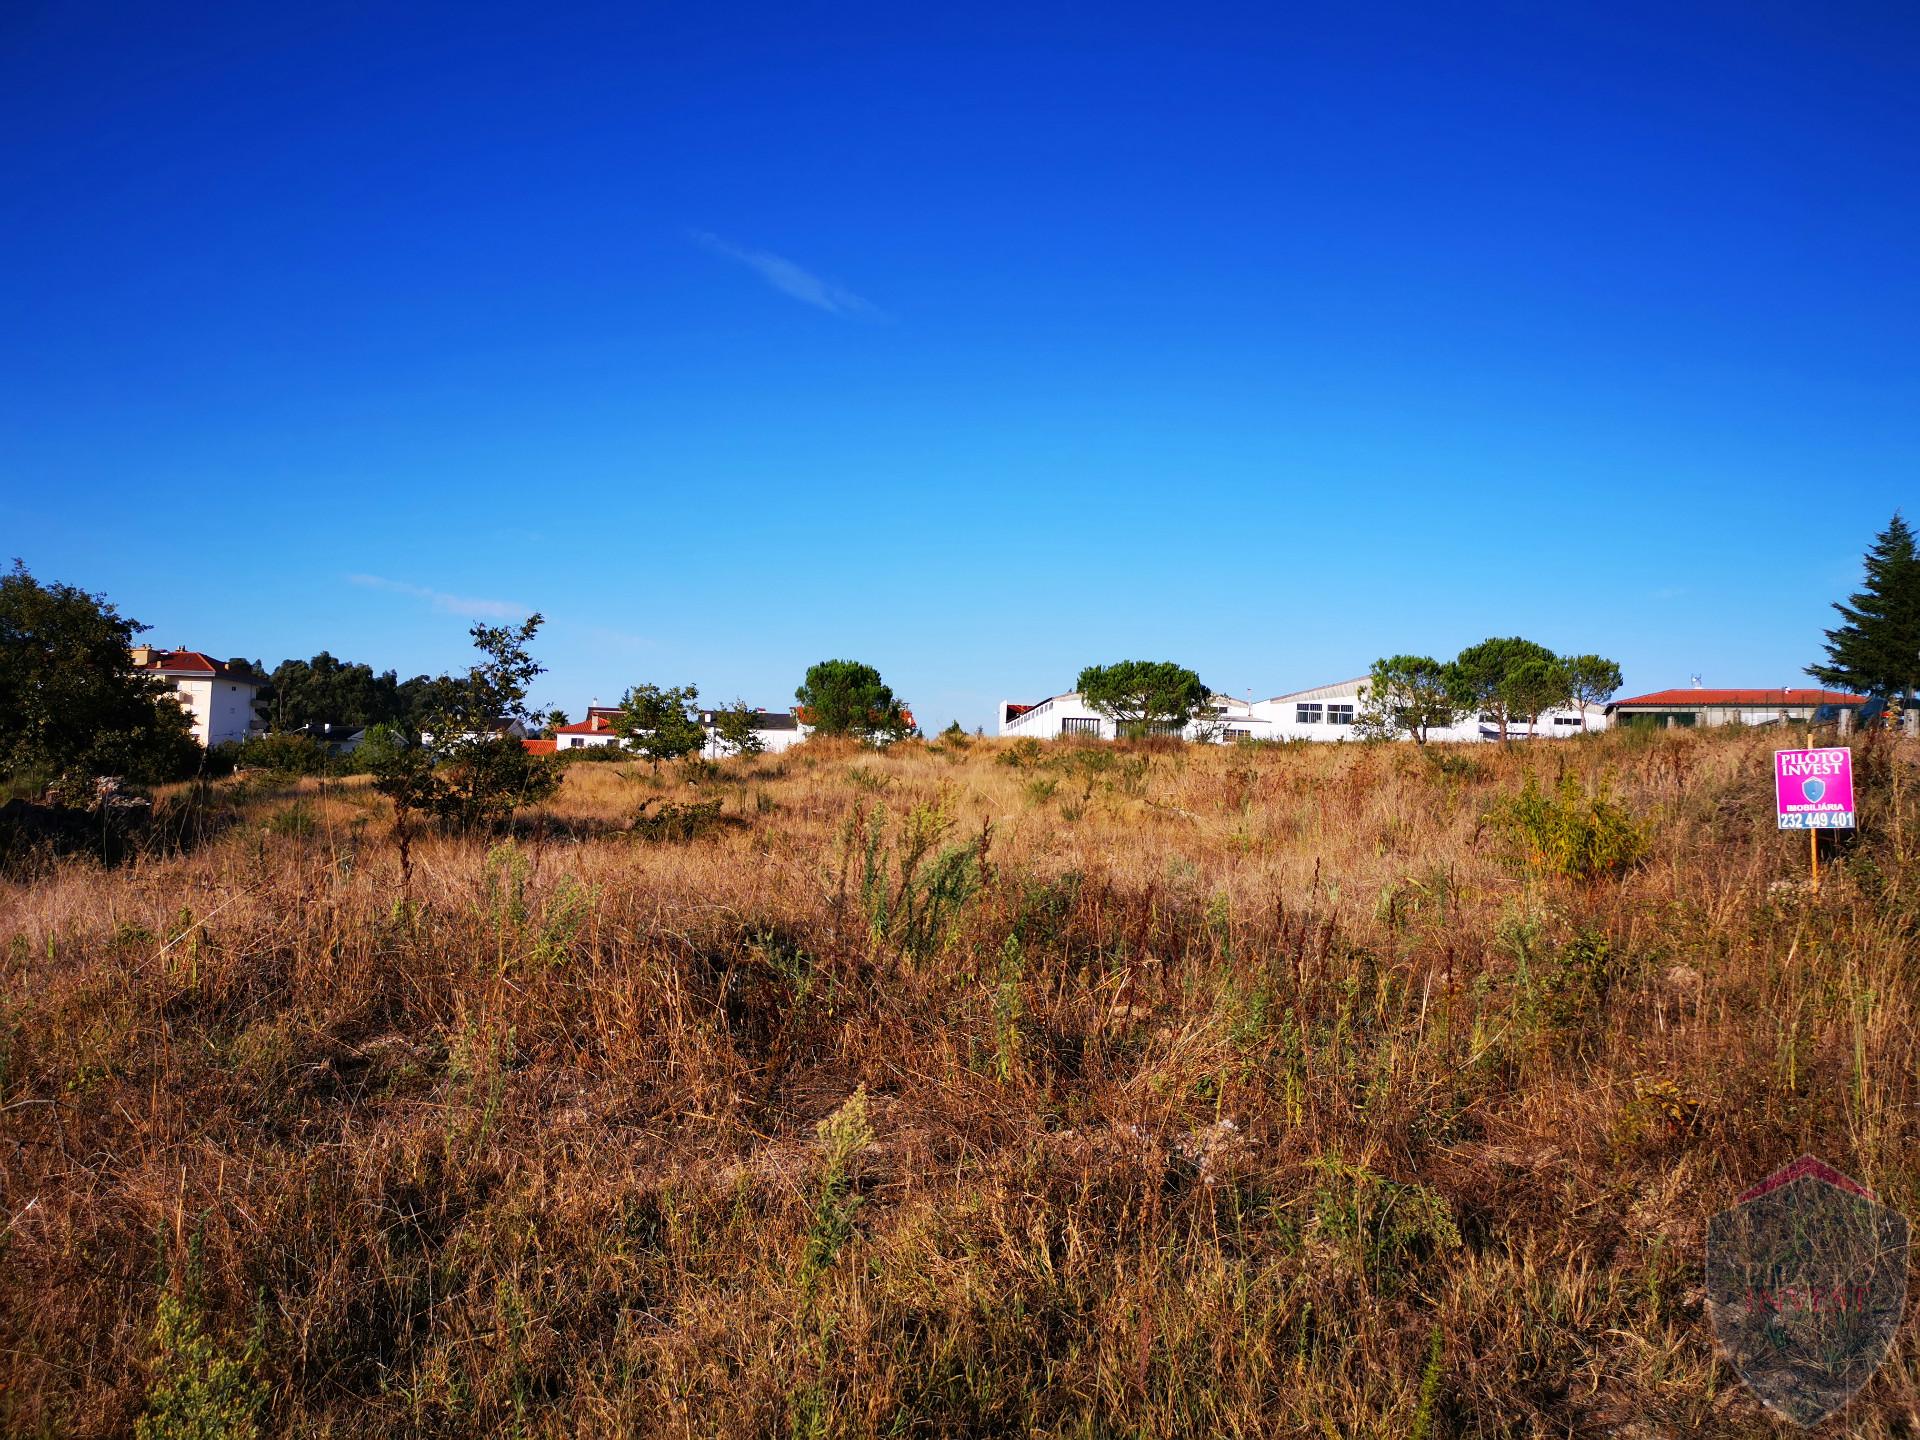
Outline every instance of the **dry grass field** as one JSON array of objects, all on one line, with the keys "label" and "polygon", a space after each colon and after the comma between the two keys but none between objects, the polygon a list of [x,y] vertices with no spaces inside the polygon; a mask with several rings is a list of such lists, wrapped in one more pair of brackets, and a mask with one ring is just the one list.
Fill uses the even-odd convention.
[{"label": "dry grass field", "polygon": [[[1714,1352],[1700,1283],[1705,1219],[1757,1178],[1811,1150],[1920,1217],[1920,1044],[1912,947],[1920,922],[1918,748],[1879,738],[1857,747],[1864,830],[1808,894],[1805,844],[1772,829],[1769,734],[1672,732],[1511,747],[1130,748],[911,742],[881,754],[825,743],[696,774],[585,764],[509,838],[416,837],[402,860],[385,803],[355,782],[222,782],[198,845],[113,868],[68,860],[0,884],[0,1428],[21,1435],[1057,1436],[1733,1436],[1776,1429]],[[1500,819],[1530,774],[1619,802],[1622,869],[1552,864]],[[1910,1332],[1832,1434],[1911,1435],[1920,1421],[1920,1356]]]}]

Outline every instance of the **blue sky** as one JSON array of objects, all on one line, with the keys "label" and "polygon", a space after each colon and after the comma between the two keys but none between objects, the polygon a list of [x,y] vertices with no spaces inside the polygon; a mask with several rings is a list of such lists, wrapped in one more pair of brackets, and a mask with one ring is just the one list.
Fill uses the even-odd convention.
[{"label": "blue sky", "polygon": [[1448,653],[1496,632],[1618,657],[1630,685],[1795,683],[1874,534],[1911,496],[1920,451],[1919,10],[1903,5],[1459,4],[1093,6],[144,4],[14,0],[0,18],[0,535],[37,575],[105,591],[165,642],[273,662],[323,649],[409,674],[463,663],[470,620],[541,609],[542,699],[574,710],[644,680],[780,707],[811,660],[842,655],[874,662],[927,723],[991,724],[994,702],[1063,690],[1085,662],[1179,658],[1220,689],[1264,695],[1351,675],[1383,652]]}]

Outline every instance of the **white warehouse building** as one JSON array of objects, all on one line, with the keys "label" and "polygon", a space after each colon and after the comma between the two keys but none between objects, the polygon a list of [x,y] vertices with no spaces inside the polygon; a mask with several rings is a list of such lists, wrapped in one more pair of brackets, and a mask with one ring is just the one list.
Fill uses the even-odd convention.
[{"label": "white warehouse building", "polygon": [[[999,734],[1005,737],[1029,736],[1043,740],[1075,735],[1109,740],[1117,738],[1118,723],[1087,706],[1079,692],[1068,692],[1030,705],[1009,701],[1001,703]],[[1272,739],[1270,720],[1258,713],[1253,701],[1218,693],[1209,699],[1210,713],[1188,723],[1181,732],[1185,740],[1230,743],[1244,739]]]},{"label": "white warehouse building", "polygon": [[[1365,705],[1369,682],[1366,676],[1273,697],[1253,704],[1254,711],[1269,720],[1273,738],[1339,741],[1356,738],[1355,724]],[[1561,738],[1607,727],[1606,709],[1597,705],[1557,707],[1542,713],[1535,722],[1511,721],[1506,730],[1509,739]],[[1451,726],[1434,728],[1428,731],[1428,740],[1449,742],[1498,741],[1501,737],[1498,721],[1489,714],[1468,715]]]},{"label": "white warehouse building", "polygon": [[[1342,741],[1356,738],[1356,723],[1365,704],[1368,678],[1361,677],[1255,701],[1219,694],[1210,697],[1211,714],[1189,723],[1181,733],[1189,740],[1231,743],[1241,740],[1289,740]],[[1088,707],[1080,694],[1069,692],[1031,705],[1008,701],[1000,704],[1000,736],[1051,739],[1075,735],[1104,739],[1116,739],[1117,724]],[[1511,722],[1507,732],[1510,739],[1559,738],[1608,727],[1604,707],[1590,705],[1545,711],[1534,723]],[[1430,730],[1429,740],[1467,742],[1501,739],[1498,723],[1489,715],[1469,715],[1452,726]]]}]

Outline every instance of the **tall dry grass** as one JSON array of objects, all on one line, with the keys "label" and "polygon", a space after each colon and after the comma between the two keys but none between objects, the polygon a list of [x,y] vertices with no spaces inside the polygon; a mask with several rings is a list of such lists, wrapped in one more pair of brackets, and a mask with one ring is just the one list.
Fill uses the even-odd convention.
[{"label": "tall dry grass", "polygon": [[[1759,1176],[1811,1150],[1918,1215],[1914,748],[1879,740],[1861,753],[1865,831],[1808,896],[1803,847],[1771,829],[1767,735],[1606,735],[1535,747],[1202,749],[906,743],[881,755],[825,744],[681,777],[586,764],[511,838],[417,838],[403,868],[381,802],[352,784],[230,792],[230,826],[187,854],[53,867],[0,889],[0,1421],[11,1434],[164,1434],[170,1406],[221,1410],[229,1433],[618,1435],[1482,1436],[1761,1434],[1760,1410],[1713,1355],[1700,1284],[1705,1218]],[[1486,817],[1533,772],[1609,784],[1651,845],[1625,874],[1573,879],[1529,872]],[[1912,1434],[1920,1368],[1904,1337],[1844,1433]],[[691,836],[622,829],[642,804],[683,806]]]}]

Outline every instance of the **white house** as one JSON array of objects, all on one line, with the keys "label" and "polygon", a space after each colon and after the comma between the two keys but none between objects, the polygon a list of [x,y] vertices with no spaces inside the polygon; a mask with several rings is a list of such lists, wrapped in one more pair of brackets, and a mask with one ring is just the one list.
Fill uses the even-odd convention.
[{"label": "white house", "polygon": [[618,707],[590,706],[586,720],[554,728],[553,735],[558,751],[596,747],[619,743],[619,736],[614,732],[613,724],[620,711]]},{"label": "white house", "polygon": [[[802,723],[796,709],[778,713],[757,709],[752,712],[752,728],[760,743],[764,754],[780,753],[800,743],[812,730]],[[718,737],[714,724],[717,711],[702,710],[699,717],[707,735],[702,754],[711,759],[721,758],[732,753]]]},{"label": "white house", "polygon": [[[615,719],[621,713],[619,707],[590,706],[585,720],[556,728],[553,733],[557,752],[617,744],[621,741],[614,728]],[[755,710],[753,727],[766,753],[780,753],[799,743],[811,731],[793,711],[779,712]],[[717,736],[714,725],[715,710],[700,710],[699,718],[706,735],[702,753],[709,758],[720,758],[730,753]]]},{"label": "white house", "polygon": [[[1281,695],[1253,704],[1253,711],[1268,720],[1270,738],[1339,741],[1356,738],[1356,723],[1366,703],[1369,679],[1362,677]],[[1508,723],[1507,734],[1510,739],[1561,738],[1607,727],[1607,713],[1602,706],[1559,707],[1542,713],[1532,725],[1522,721]],[[1429,729],[1428,740],[1451,742],[1500,740],[1500,726],[1490,714],[1466,715],[1452,726]]]},{"label": "white house", "polygon": [[[477,730],[464,732],[456,738],[461,742],[467,742],[509,738],[525,742],[530,736],[524,723],[516,717],[504,721],[487,730]],[[435,742],[434,733],[422,730],[420,738],[423,745],[432,746]]]},{"label": "white house", "polygon": [[[1118,724],[1087,705],[1078,692],[1068,692],[1033,704],[1005,701],[1000,706],[999,734],[1004,737],[1029,737],[1047,739],[1074,736],[1105,739],[1117,738]],[[1187,740],[1229,743],[1240,740],[1271,738],[1271,721],[1250,701],[1223,694],[1211,696],[1207,712],[1186,725],[1181,733]]]},{"label": "white house", "polygon": [[207,748],[231,741],[242,741],[259,727],[255,706],[258,691],[267,683],[264,677],[235,669],[200,652],[188,650],[160,650],[148,645],[136,645],[130,651],[133,668],[172,684],[174,696],[191,719],[193,736]]}]

